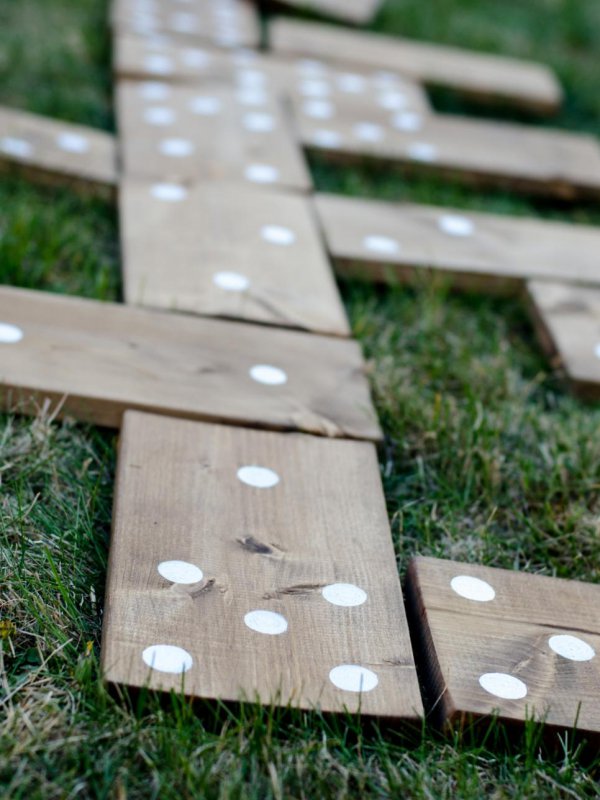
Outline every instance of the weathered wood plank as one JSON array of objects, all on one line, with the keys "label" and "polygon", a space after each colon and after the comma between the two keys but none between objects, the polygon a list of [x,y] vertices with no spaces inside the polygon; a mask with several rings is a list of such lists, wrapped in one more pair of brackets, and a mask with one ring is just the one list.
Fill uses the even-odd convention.
[{"label": "weathered wood plank", "polygon": [[[114,683],[183,691],[192,696],[232,701],[244,699],[336,712],[360,710],[364,714],[416,721],[423,713],[374,445],[366,443],[322,440],[305,435],[272,433],[198,423],[127,412],[121,437],[115,509],[106,599],[102,660],[105,677]],[[170,663],[175,672],[161,671],[167,650],[148,650],[158,644],[184,649]],[[191,665],[182,676],[181,664]]]},{"label": "weathered wood plank", "polygon": [[297,10],[304,11],[308,9],[317,13],[344,21],[353,24],[364,24],[373,19],[382,3],[382,0],[273,0],[272,5],[280,5],[290,7]]},{"label": "weathered wood plank", "polygon": [[587,733],[600,733],[600,656],[600,586],[429,558],[416,558],[411,564],[405,586],[414,639],[421,641],[416,654],[427,677],[430,697],[442,721],[451,724],[497,712],[501,719],[522,722],[529,718],[544,719],[548,725],[559,728],[576,728]]},{"label": "weathered wood plank", "polygon": [[66,396],[64,409],[82,419],[118,428],[124,410],[131,408],[184,417],[275,429],[300,430],[321,435],[377,439],[380,434],[364,374],[360,349],[354,341],[231,322],[180,315],[2,287],[0,293],[0,373],[4,408],[22,399],[24,412],[33,409],[29,398],[59,400]]}]

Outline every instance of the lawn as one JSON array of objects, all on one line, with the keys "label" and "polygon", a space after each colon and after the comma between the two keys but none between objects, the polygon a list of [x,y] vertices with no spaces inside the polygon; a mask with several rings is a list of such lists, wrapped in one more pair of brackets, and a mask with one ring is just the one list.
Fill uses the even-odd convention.
[{"label": "lawn", "polygon": [[[404,733],[348,719],[254,707],[192,706],[182,698],[116,697],[105,689],[97,668],[116,452],[116,433],[54,420],[52,408],[41,408],[37,420],[0,416],[0,795],[9,798],[256,798],[386,797],[429,798],[538,798],[597,797],[600,762],[592,749],[580,749],[568,735],[543,743],[537,727],[529,725],[520,738],[497,726],[444,737],[430,728]],[[575,401],[563,388],[561,377],[541,354],[520,301],[451,294],[443,283],[418,278],[410,288],[379,289],[348,282],[342,287],[353,327],[369,361],[374,395],[387,438],[379,454],[400,572],[417,553],[599,582],[600,576],[600,409]],[[600,5],[597,0],[488,0],[389,0],[374,24],[377,29],[547,61],[556,68],[567,90],[567,106],[554,125],[600,134]],[[110,50],[105,0],[0,0],[0,102],[108,129],[112,128]],[[0,181],[0,282],[114,301],[120,296],[118,231],[115,208],[107,201],[78,198],[67,191],[36,188],[14,177]],[[599,223],[600,209],[551,206],[501,193],[487,194],[370,169],[338,170],[315,160],[312,166],[319,189]],[[443,110],[465,110],[449,95],[435,95],[436,104]]]}]

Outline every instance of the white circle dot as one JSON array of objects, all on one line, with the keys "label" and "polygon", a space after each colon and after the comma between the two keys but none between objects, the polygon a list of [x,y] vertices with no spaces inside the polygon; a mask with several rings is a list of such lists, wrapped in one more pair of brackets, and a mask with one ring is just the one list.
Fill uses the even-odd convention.
[{"label": "white circle dot", "polygon": [[68,152],[77,153],[86,153],[89,149],[90,146],[88,138],[80,134],[69,132],[60,133],[56,139],[58,147]]},{"label": "white circle dot", "polygon": [[244,619],[246,626],[256,632],[268,635],[279,635],[285,633],[289,627],[286,618],[281,614],[272,611],[259,609],[251,611],[245,614]]},{"label": "white circle dot", "polygon": [[300,82],[299,89],[300,93],[305,96],[308,97],[322,98],[330,95],[331,91],[329,84],[325,80],[309,79],[305,79]]},{"label": "white circle dot", "polygon": [[236,75],[237,83],[241,86],[248,88],[264,88],[267,81],[265,73],[260,70],[244,68],[238,71]]},{"label": "white circle dot", "polygon": [[15,344],[22,340],[24,336],[22,329],[10,323],[0,323],[0,343],[5,344]]},{"label": "white circle dot", "polygon": [[271,469],[254,465],[250,465],[239,468],[237,472],[238,479],[245,484],[253,487],[262,489],[271,488],[277,485],[280,480],[279,475]]},{"label": "white circle dot", "polygon": [[325,586],[322,590],[322,594],[325,600],[332,604],[347,607],[358,606],[364,604],[367,599],[367,593],[362,589],[355,585],[347,583],[336,583]]},{"label": "white circle dot", "polygon": [[265,105],[268,101],[268,94],[263,88],[253,88],[241,87],[236,95],[238,102],[243,105],[252,106],[258,106]]},{"label": "white circle dot", "polygon": [[145,57],[143,64],[145,70],[149,73],[157,75],[167,75],[173,73],[174,69],[173,61],[170,57],[163,54],[150,54]]},{"label": "white circle dot", "polygon": [[362,666],[356,665],[343,664],[335,667],[330,671],[329,676],[330,681],[338,688],[345,691],[356,692],[367,692],[372,690],[377,686],[379,681],[376,673]]},{"label": "white circle dot", "polygon": [[306,101],[303,105],[303,111],[306,116],[316,119],[331,119],[335,114],[335,106],[327,100],[315,99]]},{"label": "white circle dot", "polygon": [[144,113],[144,119],[149,124],[159,126],[167,126],[173,124],[176,117],[175,113],[171,108],[158,106],[153,106],[146,109]]},{"label": "white circle dot", "polygon": [[416,142],[409,145],[407,149],[407,152],[410,158],[417,161],[426,162],[434,162],[437,158],[437,148],[432,144],[425,142]]},{"label": "white circle dot", "polygon": [[392,118],[392,125],[397,129],[403,131],[415,131],[420,130],[423,124],[423,119],[421,115],[416,112],[408,111],[403,111],[395,114]]},{"label": "white circle dot", "polygon": [[275,121],[272,115],[264,112],[249,112],[244,115],[242,122],[245,129],[252,132],[271,132],[275,127]]},{"label": "white circle dot", "polygon": [[296,239],[295,233],[290,229],[286,227],[277,225],[266,225],[261,228],[261,235],[264,240],[272,244],[283,246],[288,246],[294,243]]},{"label": "white circle dot", "polygon": [[178,158],[187,157],[194,152],[194,147],[193,143],[185,139],[174,138],[163,140],[159,146],[160,152],[165,156]]},{"label": "white circle dot", "polygon": [[222,104],[220,98],[212,96],[206,96],[200,95],[193,98],[189,101],[188,108],[192,113],[203,116],[213,116],[218,114],[222,108]]},{"label": "white circle dot", "polygon": [[581,639],[572,635],[562,634],[564,635],[555,635],[549,638],[549,646],[554,652],[568,660],[577,661],[591,661],[596,655],[595,651],[588,643]]},{"label": "white circle dot", "polygon": [[353,132],[356,137],[362,141],[373,143],[383,140],[384,136],[384,131],[381,125],[370,122],[359,122],[353,128]]},{"label": "white circle dot", "polygon": [[296,63],[297,70],[302,74],[312,76],[321,76],[327,74],[327,68],[323,63],[317,60],[307,59],[302,59]]},{"label": "white circle dot", "polygon": [[506,673],[485,673],[479,677],[479,684],[486,692],[502,699],[511,700],[516,700],[523,699],[527,694],[527,687],[525,683],[519,679]]},{"label": "white circle dot", "polygon": [[177,584],[191,584],[196,583],[202,580],[203,574],[202,570],[195,565],[189,562],[178,560],[163,561],[159,563],[157,568],[160,575],[167,580]]},{"label": "white circle dot", "polygon": [[449,235],[457,237],[468,237],[473,235],[475,228],[473,221],[466,217],[458,215],[446,214],[439,217],[438,223],[440,230]]},{"label": "white circle dot", "polygon": [[373,85],[382,90],[390,89],[398,85],[399,79],[398,75],[391,72],[381,71],[374,74],[372,78],[373,82]]},{"label": "white circle dot", "polygon": [[142,652],[142,658],[146,665],[158,671],[177,674],[185,673],[192,667],[193,661],[192,657],[189,652],[179,646],[159,644],[148,647]]},{"label": "white circle dot", "polygon": [[339,132],[331,130],[321,129],[313,132],[312,139],[313,143],[320,147],[331,148],[339,147],[343,141],[343,137]]},{"label": "white circle dot", "polygon": [[600,359],[600,342],[599,342],[595,345],[594,349],[594,353],[596,357],[596,358]]},{"label": "white circle dot", "polygon": [[247,166],[244,173],[246,179],[252,182],[264,184],[276,182],[279,178],[279,171],[271,165],[265,164],[252,164]]},{"label": "white circle dot", "polygon": [[379,235],[369,235],[364,238],[363,243],[365,249],[379,254],[390,255],[397,254],[401,249],[398,241],[390,237]]},{"label": "white circle dot", "polygon": [[213,283],[221,289],[228,291],[235,291],[239,292],[247,290],[250,285],[250,281],[245,275],[231,271],[219,271],[213,275]]},{"label": "white circle dot", "polygon": [[211,61],[211,57],[206,51],[199,49],[185,49],[181,55],[181,57],[183,62],[188,68],[201,70],[205,69]]},{"label": "white circle dot", "polygon": [[358,94],[365,91],[367,84],[366,79],[360,75],[348,73],[344,73],[337,77],[337,83],[338,87],[342,92]]},{"label": "white circle dot", "polygon": [[280,368],[269,365],[259,364],[261,365],[255,365],[251,368],[249,373],[254,381],[267,385],[281,385],[287,383],[287,374]]},{"label": "white circle dot", "polygon": [[155,101],[165,100],[171,94],[171,88],[167,83],[153,82],[143,82],[139,88],[139,93],[142,98],[146,100]]},{"label": "white circle dot", "polygon": [[481,602],[488,602],[493,600],[496,595],[494,588],[487,582],[478,578],[466,575],[460,575],[452,578],[450,584],[453,591],[462,597],[469,600]]},{"label": "white circle dot", "polygon": [[152,196],[156,199],[167,202],[180,202],[187,198],[188,192],[186,188],[178,184],[168,183],[160,183],[152,185],[151,192]]},{"label": "white circle dot", "polygon": [[1,139],[0,142],[0,149],[7,154],[15,157],[24,158],[31,156],[33,153],[34,149],[30,142],[24,139],[15,137],[8,136]]},{"label": "white circle dot", "polygon": [[379,106],[387,110],[398,111],[402,109],[405,109],[408,104],[408,99],[405,93],[399,91],[389,90],[390,91],[385,91],[380,94],[377,101]]}]

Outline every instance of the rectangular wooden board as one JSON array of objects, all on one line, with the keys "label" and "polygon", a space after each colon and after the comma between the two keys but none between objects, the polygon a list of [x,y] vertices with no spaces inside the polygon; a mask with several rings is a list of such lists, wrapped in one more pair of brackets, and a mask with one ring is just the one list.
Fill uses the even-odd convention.
[{"label": "rectangular wooden board", "polygon": [[[423,713],[375,449],[371,443],[327,441],[304,435],[255,431],[127,412],[121,436],[103,635],[102,661],[105,678],[114,683],[179,691],[197,697],[233,701],[242,699],[336,712],[348,711],[416,722]],[[155,644],[181,648],[183,653],[154,648]],[[192,665],[181,675],[181,667],[188,653]]]},{"label": "rectangular wooden board", "polygon": [[260,24],[257,10],[254,5],[246,0],[194,0],[185,4],[177,0],[153,0],[152,4],[144,0],[114,0],[111,13],[112,26],[116,32],[130,32],[147,37],[159,37],[166,36],[188,43],[207,41],[224,48],[245,47],[258,47],[261,40]]},{"label": "rectangular wooden board", "polygon": [[430,269],[445,275],[455,288],[508,293],[522,290],[524,281],[531,278],[562,280],[600,286],[598,255],[600,251],[600,228],[421,205],[389,203],[322,194],[315,197],[316,209],[329,251],[338,273],[344,276],[378,281],[411,279],[416,269]]},{"label": "rectangular wooden board", "polygon": [[347,120],[318,120],[308,117],[301,106],[295,102],[296,119],[300,138],[305,147],[319,152],[336,161],[361,161],[369,159],[391,164],[396,163],[408,171],[448,177],[477,185],[488,185],[571,200],[600,198],[600,146],[595,137],[519,124],[492,122],[451,115],[396,115],[385,125],[369,119],[349,124]]},{"label": "rectangular wooden board", "polygon": [[594,400],[600,399],[600,289],[574,286],[568,283],[553,283],[538,281],[530,281],[527,286],[529,304],[540,341],[549,355],[557,357],[557,364],[561,366],[572,388],[583,397]]},{"label": "rectangular wooden board", "polygon": [[86,186],[115,187],[117,176],[116,144],[113,136],[105,132],[9,108],[1,107],[0,112],[0,165],[4,168],[16,168],[35,178],[55,182],[64,182]]},{"label": "rectangular wooden board", "polygon": [[395,70],[427,85],[448,88],[472,99],[511,105],[542,114],[555,114],[562,102],[562,90],[555,75],[551,69],[541,64],[435,44],[365,32],[349,30],[329,25],[281,18],[271,22],[269,28],[269,41],[272,49],[280,53],[300,55],[318,59],[340,60],[375,70]]},{"label": "rectangular wooden board", "polygon": [[451,724],[497,713],[501,719],[522,723],[528,718],[543,720],[550,726],[563,729],[576,727],[583,732],[600,734],[600,586],[431,558],[417,558],[410,565],[405,590],[414,637],[420,644],[415,653],[427,678],[429,696],[442,720]]},{"label": "rectangular wooden board", "polygon": [[132,82],[120,82],[117,87],[118,118],[124,174],[158,180],[192,181],[202,179],[224,179],[249,183],[268,188],[283,188],[306,191],[311,187],[311,181],[302,151],[296,141],[287,117],[279,103],[272,100],[259,108],[250,108],[240,102],[233,88],[216,83],[204,84],[197,89],[179,86],[170,87],[168,100],[156,102],[146,85]]},{"label": "rectangular wooden board", "polygon": [[0,291],[0,338],[0,375],[4,407],[23,401],[22,411],[36,410],[32,401],[66,399],[64,409],[77,417],[102,425],[119,427],[123,411],[130,408],[191,418],[276,429],[304,431],[320,435],[380,439],[380,431],[371,402],[359,346],[354,341],[233,322],[180,315],[4,287]]},{"label": "rectangular wooden board", "polygon": [[308,9],[316,13],[334,18],[353,24],[364,24],[373,19],[382,3],[382,0],[273,0],[272,5],[283,5],[303,12]]},{"label": "rectangular wooden board", "polygon": [[179,184],[156,184],[126,177],[121,185],[120,211],[125,297],[126,303],[211,316],[221,316],[341,336],[349,336],[349,326],[309,200],[298,195],[262,191],[252,186],[213,181],[185,187]]}]

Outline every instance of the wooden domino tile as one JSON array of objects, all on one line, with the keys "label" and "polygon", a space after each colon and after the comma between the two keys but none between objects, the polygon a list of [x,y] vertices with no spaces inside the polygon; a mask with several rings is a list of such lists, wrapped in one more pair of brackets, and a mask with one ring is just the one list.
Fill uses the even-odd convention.
[{"label": "wooden domino tile", "polygon": [[370,120],[349,124],[345,120],[326,122],[307,118],[295,104],[300,140],[308,148],[325,154],[336,160],[361,160],[368,159],[400,164],[410,170],[447,176],[480,185],[498,186],[570,200],[581,199],[598,199],[600,195],[600,146],[595,137],[517,124],[484,121],[449,115],[424,115],[408,126],[401,117],[385,125],[375,124]]},{"label": "wooden domino tile", "polygon": [[423,713],[374,445],[365,442],[327,441],[305,435],[264,432],[127,412],[121,436],[101,660],[105,677],[112,683],[179,691],[195,697],[233,701],[243,699],[332,712],[348,711],[416,722]]},{"label": "wooden domino tile", "polygon": [[373,19],[382,3],[382,0],[275,0],[279,4],[303,11],[307,9],[323,15],[339,19],[354,24],[366,23]]},{"label": "wooden domino tile", "polygon": [[64,410],[81,419],[118,428],[124,410],[130,408],[192,418],[266,428],[303,431],[328,436],[380,439],[380,431],[370,397],[359,346],[351,340],[143,309],[4,287],[0,291],[0,358],[3,407],[12,407],[20,400],[23,412],[36,411],[36,404],[47,398],[58,401],[64,398]]},{"label": "wooden domino tile", "polygon": [[548,67],[540,64],[434,44],[364,32],[347,30],[329,25],[280,18],[270,23],[268,39],[273,50],[280,53],[299,55],[317,59],[340,60],[375,70],[394,70],[425,84],[449,88],[474,99],[486,101],[498,101],[543,114],[550,114],[557,111],[562,101],[562,91],[555,75]]},{"label": "wooden domino tile", "polygon": [[590,399],[600,399],[600,288],[577,287],[567,283],[547,283],[540,281],[530,281],[527,286],[529,303],[540,341],[550,355],[558,355],[559,361],[573,389],[581,395]]},{"label": "wooden domino tile", "polygon": [[167,36],[184,42],[207,41],[224,48],[245,47],[258,47],[261,39],[260,25],[257,11],[251,2],[244,0],[193,0],[184,4],[178,0],[155,0],[151,3],[146,0],[114,0],[111,16],[112,25],[116,32],[130,32],[140,36],[153,37]]},{"label": "wooden domino tile", "polygon": [[600,228],[418,205],[381,202],[330,195],[317,195],[314,200],[328,250],[340,275],[377,281],[410,279],[416,268],[435,270],[448,277],[454,287],[470,290],[509,292],[520,291],[528,278],[563,279],[575,283],[600,284],[597,254],[600,250]]},{"label": "wooden domino tile", "polygon": [[113,136],[104,132],[8,108],[2,107],[0,111],[0,165],[4,168],[16,168],[35,178],[58,182],[65,181],[79,185],[115,186],[117,178],[116,143]]},{"label": "wooden domino tile", "polygon": [[308,199],[298,195],[262,191],[252,186],[211,182],[186,186],[170,183],[153,183],[125,178],[120,191],[122,252],[126,303],[206,315],[228,317],[343,336],[351,334],[344,310]]},{"label": "wooden domino tile", "polygon": [[168,96],[158,102],[155,92],[148,92],[148,84],[122,81],[117,88],[117,97],[121,150],[125,174],[156,180],[230,179],[270,188],[284,188],[306,191],[312,186],[306,164],[280,104],[272,101],[258,108],[249,107],[240,102],[234,89],[217,83],[209,83],[197,88],[174,86],[168,87]]},{"label": "wooden domino tile", "polygon": [[600,733],[600,586],[429,558],[415,558],[410,566],[405,589],[413,633],[421,646],[414,652],[427,680],[429,697],[441,720],[450,724],[496,713],[501,719],[522,722],[533,717],[561,730],[576,727],[585,733]]}]

